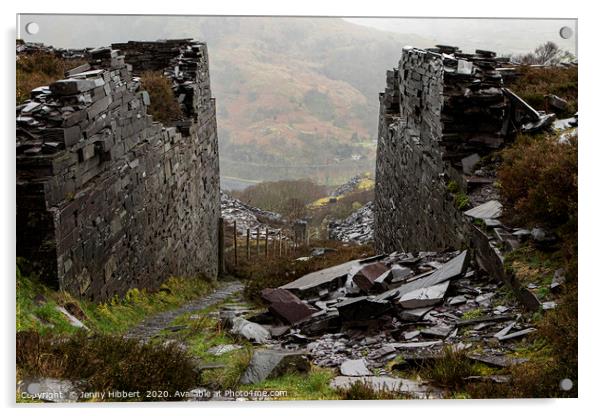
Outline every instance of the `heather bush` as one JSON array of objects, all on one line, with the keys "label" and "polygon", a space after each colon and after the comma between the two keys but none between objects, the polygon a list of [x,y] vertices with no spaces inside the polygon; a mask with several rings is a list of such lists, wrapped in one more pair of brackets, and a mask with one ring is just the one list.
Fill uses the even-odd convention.
[{"label": "heather bush", "polygon": [[565,234],[575,234],[577,227],[577,136],[564,144],[558,142],[556,137],[539,137],[531,138],[520,136],[515,144],[502,152],[503,161],[498,173],[506,216],[513,222],[522,225],[547,227]]}]

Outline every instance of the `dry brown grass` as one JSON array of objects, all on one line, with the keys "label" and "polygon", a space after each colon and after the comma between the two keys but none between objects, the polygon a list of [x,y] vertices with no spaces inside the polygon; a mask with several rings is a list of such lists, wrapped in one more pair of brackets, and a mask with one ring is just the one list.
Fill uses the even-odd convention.
[{"label": "dry brown grass", "polygon": [[167,124],[183,118],[183,114],[179,104],[177,101],[172,88],[172,82],[159,71],[146,71],[141,74],[142,88],[149,92],[151,102],[147,111],[153,116],[155,120]]},{"label": "dry brown grass", "polygon": [[30,91],[38,87],[48,85],[51,83],[64,78],[64,72],[86,63],[86,61],[81,59],[61,59],[52,54],[46,53],[35,53],[19,55],[16,62],[16,99],[17,105],[22,103],[30,98]]},{"label": "dry brown grass", "polygon": [[301,248],[289,257],[275,258],[270,257],[266,259],[261,254],[259,258],[252,257],[249,261],[239,256],[239,265],[235,267],[231,253],[227,260],[228,272],[234,276],[245,280],[245,294],[250,300],[260,301],[259,293],[265,288],[272,288],[280,286],[292,281],[306,274],[352,260],[373,255],[374,251],[372,246],[345,246],[342,242],[328,241],[312,241],[312,247],[325,247],[334,248],[336,252],[329,252],[322,256],[312,258],[307,261],[295,261],[295,258],[306,256],[311,252],[311,248]]}]

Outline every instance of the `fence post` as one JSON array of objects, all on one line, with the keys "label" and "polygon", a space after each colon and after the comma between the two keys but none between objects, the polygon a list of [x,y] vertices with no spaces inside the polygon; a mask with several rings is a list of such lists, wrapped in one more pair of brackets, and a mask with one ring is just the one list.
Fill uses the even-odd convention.
[{"label": "fence post", "polygon": [[218,276],[223,276],[225,271],[225,267],[224,244],[224,221],[221,216],[218,220]]},{"label": "fence post", "polygon": [[265,233],[265,257],[267,260],[268,256],[268,245],[269,247],[268,240],[269,228],[267,227],[266,226]]},{"label": "fence post", "polygon": [[278,234],[278,247],[279,245],[278,253],[278,257],[282,257],[282,234],[281,229]]},{"label": "fence post", "polygon": [[234,241],[233,240],[234,248],[234,263],[236,267],[238,263],[237,244],[237,224],[235,219],[234,221],[233,237]]},{"label": "fence post", "polygon": [[250,260],[250,228],[247,228],[246,233],[246,256],[247,260]]},{"label": "fence post", "polygon": [[260,252],[259,249],[260,230],[260,229],[259,225],[256,230],[256,256],[258,257]]}]

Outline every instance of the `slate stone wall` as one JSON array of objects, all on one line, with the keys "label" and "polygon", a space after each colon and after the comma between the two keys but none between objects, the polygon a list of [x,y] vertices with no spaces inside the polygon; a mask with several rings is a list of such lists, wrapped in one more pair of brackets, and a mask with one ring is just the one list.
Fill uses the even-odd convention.
[{"label": "slate stone wall", "polygon": [[[215,103],[211,95],[206,44],[185,40],[153,42],[133,42],[118,45],[121,50],[104,48],[89,52],[90,65],[70,71],[67,79],[33,91],[31,100],[17,109],[17,254],[30,260],[43,279],[61,289],[96,300],[103,300],[134,287],[155,288],[169,276],[217,275],[217,253],[219,206],[219,174]],[[147,110],[150,101],[147,91],[142,91],[137,74],[149,68],[154,70],[161,69],[173,82],[173,88],[186,117],[168,127],[153,121]]]},{"label": "slate stone wall", "polygon": [[510,135],[509,102],[502,87],[502,77],[496,69],[498,63],[493,52],[479,51],[475,54],[463,54],[455,48],[443,47],[426,50],[404,47],[398,68],[387,72],[386,90],[380,94],[380,110],[376,170],[375,209],[375,242],[378,252],[436,250],[466,247],[471,237],[458,204],[467,188],[467,178],[462,166],[472,157],[479,158],[500,147]]}]

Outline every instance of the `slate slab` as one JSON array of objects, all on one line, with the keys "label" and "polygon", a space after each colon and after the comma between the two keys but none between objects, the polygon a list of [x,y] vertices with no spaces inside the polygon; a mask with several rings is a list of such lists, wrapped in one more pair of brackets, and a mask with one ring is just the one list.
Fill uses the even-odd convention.
[{"label": "slate slab", "polygon": [[422,308],[435,305],[442,302],[445,296],[445,294],[449,286],[449,281],[444,282],[433,286],[422,288],[420,288],[405,294],[400,298],[398,302],[401,307],[408,309]]},{"label": "slate slab", "polygon": [[487,202],[464,212],[464,215],[477,219],[495,219],[500,217],[502,212],[502,205],[498,200],[492,200]]},{"label": "slate slab", "polygon": [[303,292],[319,288],[333,284],[337,287],[341,286],[342,279],[346,277],[350,270],[360,264],[360,260],[355,260],[311,273],[308,274],[294,281],[279,287],[296,292]]},{"label": "slate slab", "polygon": [[364,359],[357,359],[355,360],[347,360],[342,363],[340,367],[340,371],[341,375],[346,376],[367,376],[372,375],[372,372],[366,367],[366,363]]},{"label": "slate slab", "polygon": [[380,277],[389,272],[389,268],[380,262],[375,262],[377,263],[368,264],[364,266],[353,276],[353,280],[360,289],[366,293],[370,291],[376,280]]},{"label": "slate slab", "polygon": [[316,309],[304,303],[295,295],[285,289],[279,288],[273,289],[267,288],[261,291],[261,297],[269,303],[268,307],[271,312],[282,320],[290,324],[293,324],[301,321],[309,317],[317,311]]},{"label": "slate slab", "polygon": [[284,350],[277,350],[264,349],[255,351],[247,368],[240,379],[240,384],[255,384],[267,379],[281,376],[281,375],[293,372],[300,373],[305,373],[309,371],[310,367],[310,363],[307,358],[305,351],[297,351],[293,352]]},{"label": "slate slab", "polygon": [[239,335],[254,343],[262,344],[266,342],[270,337],[270,333],[267,329],[260,325],[256,323],[251,322],[241,317],[235,317],[232,321],[232,327],[231,332],[236,335]]},{"label": "slate slab", "polygon": [[342,321],[357,321],[373,319],[387,312],[391,307],[390,302],[376,300],[367,296],[361,296],[359,297],[347,299],[335,305]]},{"label": "slate slab", "polygon": [[429,274],[423,277],[416,276],[413,280],[400,286],[400,287],[384,293],[378,296],[377,299],[380,299],[384,297],[395,297],[400,298],[406,294],[416,290],[429,287],[434,286],[459,276],[463,274],[466,268],[467,262],[467,249],[449,261],[443,264],[440,268]]}]

